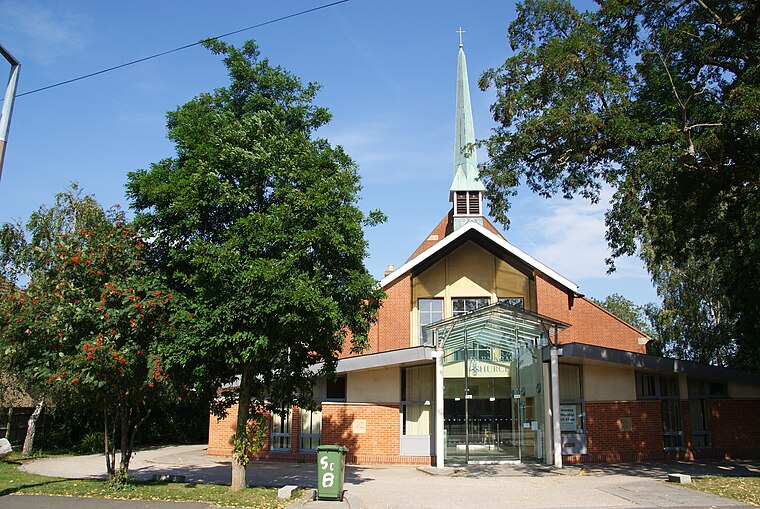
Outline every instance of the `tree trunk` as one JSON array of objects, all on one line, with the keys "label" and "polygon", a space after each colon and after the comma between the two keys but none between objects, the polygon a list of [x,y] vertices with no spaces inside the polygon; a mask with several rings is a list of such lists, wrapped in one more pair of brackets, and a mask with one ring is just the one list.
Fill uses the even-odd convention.
[{"label": "tree trunk", "polygon": [[8,414],[7,423],[5,434],[5,438],[10,441],[11,427],[12,420],[14,408],[13,406],[10,406],[8,410]]},{"label": "tree trunk", "polygon": [[37,403],[35,409],[29,419],[27,431],[22,450],[22,455],[27,456],[32,453],[36,427],[36,423],[41,413],[43,406],[43,401],[41,398]]},{"label": "tree trunk", "polygon": [[121,457],[119,469],[119,478],[127,481],[129,465],[134,451],[134,445],[136,434],[140,426],[147,420],[151,413],[151,409],[148,409],[145,414],[137,423],[133,424],[132,416],[133,412],[131,407],[124,409],[124,414],[126,418],[122,417],[121,445]]},{"label": "tree trunk", "polygon": [[115,472],[114,466],[115,456],[115,451],[112,442],[109,438],[110,433],[108,419],[107,405],[104,401],[103,415],[104,433],[104,452],[106,461],[107,473],[110,480],[113,477]]},{"label": "tree trunk", "polygon": [[120,424],[120,458],[119,469],[117,475],[119,481],[127,481],[127,472],[131,454],[128,447],[129,431],[131,416],[131,409],[125,401],[121,401],[119,412]]},{"label": "tree trunk", "polygon": [[242,371],[239,390],[239,398],[235,440],[236,446],[233,446],[232,461],[232,474],[231,491],[239,491],[246,488],[246,472],[247,458],[240,455],[236,445],[246,440],[251,398],[251,390],[248,379],[249,377],[248,368],[244,367]]}]

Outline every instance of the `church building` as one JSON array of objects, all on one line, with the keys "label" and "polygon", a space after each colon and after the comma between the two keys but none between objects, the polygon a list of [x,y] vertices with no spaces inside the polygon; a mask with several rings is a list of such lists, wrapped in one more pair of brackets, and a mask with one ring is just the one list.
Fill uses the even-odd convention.
[{"label": "church building", "polygon": [[[475,151],[464,150],[475,141],[465,56],[460,42],[458,57],[454,169],[449,195],[451,208],[401,267],[389,269],[380,283],[387,295],[369,335],[370,347],[363,355],[345,354],[338,363],[336,379],[319,383],[315,394],[320,410],[291,409],[286,416],[271,415],[269,436],[260,458],[313,461],[318,444],[335,444],[348,446],[348,464],[409,464],[445,466],[479,463],[538,462],[560,466],[564,463],[758,456],[760,449],[760,375],[648,355],[645,335],[580,294],[577,285],[508,242],[483,214],[483,184],[479,181]],[[230,455],[236,419],[234,406],[225,420],[210,416],[208,455]]]}]

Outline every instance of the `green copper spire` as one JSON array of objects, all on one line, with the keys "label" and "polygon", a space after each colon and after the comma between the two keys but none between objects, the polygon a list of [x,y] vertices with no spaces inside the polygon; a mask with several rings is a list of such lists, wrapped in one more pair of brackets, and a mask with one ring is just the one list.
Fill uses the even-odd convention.
[{"label": "green copper spire", "polygon": [[454,178],[450,190],[450,201],[453,201],[454,193],[458,191],[469,191],[482,192],[485,188],[478,178],[477,158],[475,150],[467,150],[467,147],[475,143],[473,121],[465,56],[461,39],[461,28],[460,31],[460,42],[458,56],[456,102],[455,150],[454,159]]},{"label": "green copper spire", "polygon": [[485,189],[483,185],[478,179],[479,174],[475,150],[471,148],[475,142],[472,112],[469,89],[466,62],[461,38],[463,30],[459,29],[460,40],[458,57],[456,101],[456,122],[455,131],[454,178],[450,188],[450,200],[453,204],[453,230],[457,229],[472,221],[483,225],[482,200]]}]

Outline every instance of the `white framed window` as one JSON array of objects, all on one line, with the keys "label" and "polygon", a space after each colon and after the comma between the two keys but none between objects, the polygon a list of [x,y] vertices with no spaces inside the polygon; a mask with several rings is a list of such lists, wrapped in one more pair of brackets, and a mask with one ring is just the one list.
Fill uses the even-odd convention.
[{"label": "white framed window", "polygon": [[321,410],[310,410],[301,408],[299,417],[300,425],[300,437],[299,450],[303,452],[315,452],[320,443],[321,437],[321,418],[322,420]]},{"label": "white framed window", "polygon": [[425,337],[423,326],[434,323],[443,319],[443,299],[437,298],[426,298],[424,299],[418,299],[419,329],[419,338],[420,344],[424,344],[426,341],[430,341],[432,338]]},{"label": "white framed window", "polygon": [[272,423],[270,444],[273,451],[289,452],[291,449],[291,408],[281,410],[281,412],[272,412]]},{"label": "white framed window", "polygon": [[402,427],[401,434],[405,436],[428,436],[432,434],[433,418],[431,409],[435,388],[435,368],[433,364],[401,368],[401,410],[402,416],[401,423]]},{"label": "white framed window", "polygon": [[585,401],[583,396],[582,369],[581,365],[567,364],[559,364],[559,378],[561,414],[561,432],[566,433],[585,433]]},{"label": "white framed window", "polygon": [[470,297],[466,298],[452,298],[452,316],[456,317],[486,306],[490,305],[490,298],[486,297],[477,297],[475,298]]},{"label": "white framed window", "polygon": [[501,297],[497,300],[499,304],[503,304],[524,309],[525,305],[524,304],[524,297]]}]

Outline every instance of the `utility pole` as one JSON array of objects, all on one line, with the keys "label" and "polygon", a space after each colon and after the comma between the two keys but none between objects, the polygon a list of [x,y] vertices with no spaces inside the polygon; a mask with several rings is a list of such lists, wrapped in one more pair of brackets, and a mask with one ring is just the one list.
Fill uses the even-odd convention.
[{"label": "utility pole", "polygon": [[10,63],[11,67],[9,78],[0,115],[0,178],[1,180],[5,153],[12,112],[16,96],[16,90],[18,82],[21,63],[13,57],[1,44],[0,46],[0,54]]}]

